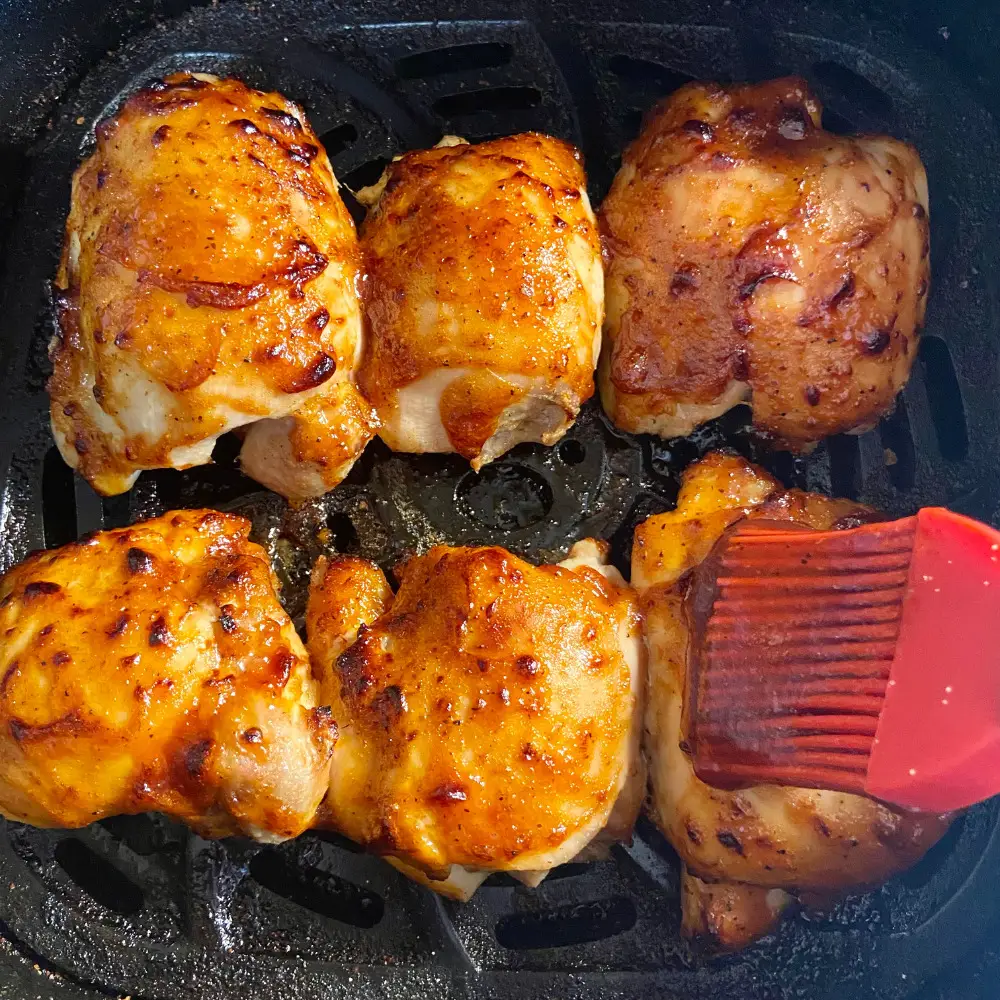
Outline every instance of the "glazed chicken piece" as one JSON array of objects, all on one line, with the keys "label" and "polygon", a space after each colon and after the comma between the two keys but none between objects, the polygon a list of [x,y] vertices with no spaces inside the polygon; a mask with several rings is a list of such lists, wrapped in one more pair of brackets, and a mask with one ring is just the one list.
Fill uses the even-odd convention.
[{"label": "glazed chicken piece", "polygon": [[607,304],[606,339],[599,380],[605,409],[619,428],[678,437],[744,401],[751,403],[754,424],[779,445],[805,451],[830,434],[868,430],[891,408],[916,358],[918,333],[924,317],[929,276],[928,192],[925,171],[914,148],[886,137],[842,137],[821,129],[821,107],[802,80],[791,78],[748,86],[687,85],[654,109],[631,147],[600,211],[605,250]]},{"label": "glazed chicken piece", "polygon": [[379,183],[357,194],[371,208],[361,232],[369,273],[366,307],[371,339],[360,377],[360,386],[379,412],[382,439],[397,452],[459,452],[477,470],[524,440],[552,445],[564,434],[593,390],[593,375],[599,353],[604,294],[598,237],[578,151],[563,141],[532,132],[473,145],[449,136],[433,149],[406,153],[388,166]]},{"label": "glazed chicken piece", "polygon": [[267,842],[296,836],[309,825],[328,786],[329,762],[336,733],[328,708],[317,706],[317,689],[303,645],[277,599],[267,554],[248,540],[249,522],[240,517],[207,510],[178,511],[128,528],[97,533],[60,549],[34,554],[0,580],[0,814],[42,827],[79,827],[108,816],[156,810],[188,823],[206,837],[242,834]]},{"label": "glazed chicken piece", "polygon": [[651,813],[684,862],[682,881],[683,929],[690,936],[704,935],[715,948],[734,950],[768,931],[795,896],[805,896],[811,907],[821,908],[842,893],[873,887],[916,862],[946,831],[951,817],[899,811],[868,798],[833,791],[760,785],[734,791],[722,791],[699,781],[682,746],[682,714],[690,633],[685,603],[686,581],[730,525],[747,516],[790,521],[818,530],[854,526],[876,515],[854,503],[783,489],[770,476],[739,458],[713,454],[686,471],[676,511],[651,517],[636,531],[632,559],[632,580],[639,593],[646,624],[649,666],[645,745],[650,764]]},{"label": "glazed chicken piece", "polygon": [[329,795],[321,808],[320,823],[381,854],[409,876],[445,895],[467,900],[491,871],[505,871],[533,886],[553,867],[630,835],[646,786],[639,748],[644,660],[638,617],[631,593],[594,541],[579,543],[562,565],[536,567],[499,548],[436,548],[405,563],[396,597],[375,565],[354,557],[319,561],[314,571],[307,617],[310,654],[341,735],[333,760]]},{"label": "glazed chicken piece", "polygon": [[339,195],[329,160],[298,107],[280,96],[202,74],[175,74],[131,97],[116,116],[98,125],[96,150],[75,173],[62,262],[57,276],[59,333],[49,347],[54,369],[49,385],[53,433],[63,458],[104,495],[126,491],[143,468],[185,468],[210,462],[215,439],[226,431],[249,425],[241,458],[245,472],[293,501],[323,493],[339,483],[374,432],[374,415],[352,383],[363,345],[358,291],[360,258],[353,222]]}]

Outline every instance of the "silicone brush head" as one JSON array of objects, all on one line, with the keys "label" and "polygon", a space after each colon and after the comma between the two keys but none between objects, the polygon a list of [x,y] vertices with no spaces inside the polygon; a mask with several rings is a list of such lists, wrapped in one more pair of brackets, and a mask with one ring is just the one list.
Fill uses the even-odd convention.
[{"label": "silicone brush head", "polygon": [[696,772],[706,782],[725,787],[767,783],[832,789],[870,795],[902,806],[937,811],[963,807],[1000,791],[1000,647],[994,635],[1000,622],[1000,533],[975,521],[938,508],[926,508],[914,517],[839,531],[817,532],[774,522],[744,521],[722,540],[701,569],[688,596],[694,639],[689,660],[687,734]]}]

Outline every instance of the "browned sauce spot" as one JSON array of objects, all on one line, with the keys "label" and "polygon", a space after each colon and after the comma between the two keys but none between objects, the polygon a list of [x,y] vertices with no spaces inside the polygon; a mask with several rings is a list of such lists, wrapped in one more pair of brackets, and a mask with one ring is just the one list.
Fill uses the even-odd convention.
[{"label": "browned sauce spot", "polygon": [[399,687],[395,685],[390,685],[372,699],[371,709],[382,729],[388,731],[392,725],[407,709],[407,704],[405,696]]},{"label": "browned sauce spot", "polygon": [[55,665],[62,665],[70,661],[71,658],[68,652],[64,651],[59,651],[52,655],[52,663]]},{"label": "browned sauce spot", "polygon": [[309,143],[304,143],[300,144],[292,144],[287,147],[287,156],[294,162],[308,167],[319,153],[319,149],[316,145]]},{"label": "browned sauce spot", "polygon": [[881,353],[889,346],[890,340],[890,334],[885,330],[872,330],[858,335],[857,339],[861,348],[866,354],[873,355],[877,355]]},{"label": "browned sauce spot", "polygon": [[77,435],[74,440],[74,447],[78,454],[83,455],[89,451],[89,446],[85,438],[81,435]]},{"label": "browned sauce spot", "polygon": [[257,727],[250,727],[242,733],[241,738],[244,742],[251,744],[260,744],[263,738],[261,729]]},{"label": "browned sauce spot", "polygon": [[151,137],[152,144],[157,148],[167,138],[170,132],[170,126],[165,124],[158,127],[153,133]]},{"label": "browned sauce spot", "polygon": [[321,385],[332,377],[336,370],[336,362],[334,358],[325,352],[320,351],[304,370],[295,377],[289,384],[291,392],[302,392]]},{"label": "browned sauce spot", "polygon": [[704,142],[710,142],[714,137],[714,131],[709,123],[700,120],[692,119],[688,119],[682,126],[682,130],[687,134],[695,137]]},{"label": "browned sauce spot", "polygon": [[233,610],[231,605],[226,605],[221,609],[221,613],[218,620],[221,628],[227,633],[231,634],[237,630],[237,623],[231,612]]},{"label": "browned sauce spot", "polygon": [[270,107],[261,107],[260,112],[264,115],[279,123],[284,127],[297,132],[302,132],[302,127],[301,122],[293,115],[281,109]]},{"label": "browned sauce spot", "polygon": [[229,125],[248,135],[260,134],[261,130],[251,121],[244,118],[229,121]]},{"label": "browned sauce spot", "polygon": [[836,306],[846,299],[852,297],[855,291],[855,279],[853,273],[849,273],[838,290],[829,298],[829,305],[831,308]]},{"label": "browned sauce spot", "polygon": [[367,637],[363,637],[341,654],[336,661],[336,669],[341,678],[344,693],[349,696],[358,697],[362,695],[372,686],[373,682],[366,672],[367,662]]},{"label": "browned sauce spot", "polygon": [[105,185],[108,175],[108,171],[102,168],[98,170],[96,177],[96,185],[98,190],[102,190]]},{"label": "browned sauce spot", "polygon": [[192,777],[199,777],[205,765],[213,745],[212,740],[204,739],[188,746],[183,752],[183,761],[185,769]]},{"label": "browned sauce spot", "polygon": [[164,618],[159,615],[153,622],[149,632],[148,643],[150,647],[155,647],[166,644],[170,637]]},{"label": "browned sauce spot", "polygon": [[113,639],[122,634],[128,624],[128,615],[123,612],[115,619],[114,624],[104,633],[109,639]]},{"label": "browned sauce spot", "polygon": [[701,833],[695,825],[689,820],[685,825],[687,835],[690,841],[697,846],[701,844],[703,839]]},{"label": "browned sauce spot", "polygon": [[731,361],[731,370],[733,378],[739,381],[747,381],[750,376],[749,354],[746,348],[740,348],[733,353]]},{"label": "browned sauce spot", "polygon": [[692,266],[679,268],[673,275],[670,286],[670,293],[676,297],[686,292],[694,290],[698,288],[697,272]]},{"label": "browned sauce spot", "polygon": [[778,124],[778,132],[783,138],[794,141],[804,139],[810,126],[810,120],[802,107],[786,107]]},{"label": "browned sauce spot", "polygon": [[738,838],[731,832],[723,830],[716,833],[717,841],[724,847],[742,856],[744,854],[742,845]]},{"label": "browned sauce spot", "polygon": [[327,309],[322,308],[313,315],[309,321],[317,332],[323,332],[329,321],[330,315]]},{"label": "browned sauce spot", "polygon": [[126,559],[129,573],[134,574],[148,574],[153,572],[154,565],[152,556],[143,550],[136,547],[132,547],[128,550]]},{"label": "browned sauce spot", "polygon": [[540,663],[533,657],[529,655],[522,655],[517,658],[516,663],[517,670],[522,674],[528,677],[532,677],[538,674],[541,669]]},{"label": "browned sauce spot", "polygon": [[810,384],[805,386],[803,391],[806,402],[811,406],[815,406],[819,404],[821,394],[819,389],[815,386]]},{"label": "browned sauce spot", "polygon": [[467,801],[467,793],[463,786],[457,783],[451,783],[445,783],[436,787],[430,794],[429,798],[434,802],[445,805],[454,803]]},{"label": "browned sauce spot", "polygon": [[279,688],[283,688],[288,682],[294,662],[294,656],[287,650],[278,650],[271,659],[270,664],[272,673],[273,681]]}]

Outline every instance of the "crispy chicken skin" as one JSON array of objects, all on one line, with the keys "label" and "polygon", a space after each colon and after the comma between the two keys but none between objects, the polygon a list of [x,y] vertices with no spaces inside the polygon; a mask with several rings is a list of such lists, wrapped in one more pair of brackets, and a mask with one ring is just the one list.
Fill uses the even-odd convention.
[{"label": "crispy chicken skin", "polygon": [[686,85],[655,108],[630,147],[600,212],[605,254],[607,305],[605,352],[599,378],[604,407],[620,428],[677,437],[749,399],[755,425],[782,446],[804,451],[829,434],[867,430],[889,409],[909,375],[925,310],[929,276],[928,192],[925,171],[914,148],[886,137],[842,137],[820,128],[821,107],[801,79],[787,78],[760,84],[725,88],[711,83]]},{"label": "crispy chicken skin", "polygon": [[218,434],[250,424],[242,459],[247,474],[294,500],[322,493],[339,483],[374,432],[374,414],[352,384],[363,346],[359,295],[360,256],[352,220],[341,199],[328,158],[298,107],[282,97],[202,74],[175,74],[131,97],[116,116],[98,125],[96,150],[75,173],[62,262],[56,279],[59,332],[49,347],[54,369],[49,385],[53,433],[63,458],[104,495],[127,491],[141,469],[191,466],[208,463]]},{"label": "crispy chicken skin", "polygon": [[327,708],[317,708],[317,689],[304,647],[277,599],[265,551],[249,541],[247,520],[210,510],[172,512],[132,527],[97,533],[60,549],[34,554],[0,580],[0,814],[39,826],[78,827],[110,815],[160,811],[186,822],[207,837],[241,834],[270,842],[292,837],[307,829],[328,786],[329,760],[336,733]]},{"label": "crispy chicken skin", "polygon": [[330,788],[319,821],[388,858],[408,875],[446,895],[467,899],[490,871],[504,870],[533,885],[551,868],[577,856],[603,833],[628,838],[640,806],[646,779],[639,748],[644,661],[638,617],[631,593],[593,540],[577,544],[566,565],[536,567],[499,548],[436,548],[405,563],[394,599],[379,569],[355,557],[316,564],[307,616],[310,654],[341,735],[333,759]]},{"label": "crispy chicken skin", "polygon": [[791,520],[818,530],[849,526],[873,513],[852,502],[782,489],[770,476],[739,458],[713,454],[686,471],[676,511],[651,517],[636,531],[632,559],[632,581],[640,595],[649,654],[649,683],[646,716],[646,750],[650,763],[652,816],[684,861],[683,926],[688,934],[707,934],[715,946],[735,950],[767,931],[795,895],[807,892],[812,906],[843,892],[874,886],[916,862],[946,831],[950,816],[898,812],[869,798],[823,790],[760,786],[734,791],[718,790],[700,782],[680,744],[689,631],[684,595],[689,574],[707,555],[728,526],[744,516]]},{"label": "crispy chicken skin", "polygon": [[361,235],[370,274],[366,306],[371,338],[359,382],[379,412],[382,439],[397,452],[458,452],[478,469],[523,440],[552,444],[564,434],[593,390],[593,375],[599,353],[604,294],[599,242],[578,151],[564,142],[535,132],[472,145],[450,136],[433,149],[405,153],[388,166],[380,182],[357,196],[371,207]]}]

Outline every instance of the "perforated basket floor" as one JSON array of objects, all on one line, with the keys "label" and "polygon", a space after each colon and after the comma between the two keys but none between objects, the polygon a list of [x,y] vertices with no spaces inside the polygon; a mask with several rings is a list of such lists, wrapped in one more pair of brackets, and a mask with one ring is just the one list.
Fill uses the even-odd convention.
[{"label": "perforated basket floor", "polygon": [[[0,570],[37,548],[180,506],[214,505],[246,512],[277,563],[292,616],[301,616],[307,567],[324,550],[358,552],[390,567],[402,553],[436,542],[499,542],[536,560],[558,558],[580,536],[610,537],[624,570],[634,523],[673,504],[680,470],[704,451],[725,444],[763,461],[788,484],[863,499],[898,515],[935,502],[996,522],[1000,513],[997,457],[1000,331],[994,287],[997,136],[993,120],[934,60],[904,50],[897,35],[851,20],[796,10],[765,25],[733,2],[707,12],[679,6],[648,24],[637,13],[576,6],[522,19],[514,2],[479,6],[492,20],[447,19],[400,23],[401,11],[371,4],[337,12],[320,3],[205,8],[163,24],[101,61],[57,102],[48,128],[26,161],[26,186],[4,244],[0,322]],[[755,79],[793,71],[808,76],[826,105],[827,128],[889,132],[918,144],[931,178],[933,289],[920,359],[896,411],[872,434],[830,441],[806,460],[762,454],[737,413],[688,440],[668,443],[619,435],[591,404],[569,436],[553,450],[524,445],[477,477],[458,459],[396,456],[373,444],[343,487],[296,513],[235,471],[233,442],[221,440],[213,467],[143,475],[128,496],[101,500],[62,465],[49,436],[44,385],[51,313],[45,290],[58,256],[72,170],[91,143],[94,124],[147,79],[180,67],[233,74],[302,102],[348,188],[372,182],[392,154],[454,132],[473,140],[528,129],[550,131],[584,147],[595,204],[604,192],[643,109],[688,78]],[[337,837],[308,835],[276,849],[238,841],[209,843],[156,816],[109,820],[82,831],[51,832],[0,822],[0,997],[124,995],[148,998],[451,996],[753,998],[970,997],[992,981],[983,965],[1000,945],[998,808],[990,804],[973,810],[909,873],[820,917],[802,915],[744,954],[706,962],[680,942],[677,857],[648,823],[606,863],[561,867],[536,891],[495,875],[468,905],[442,901]]]}]

